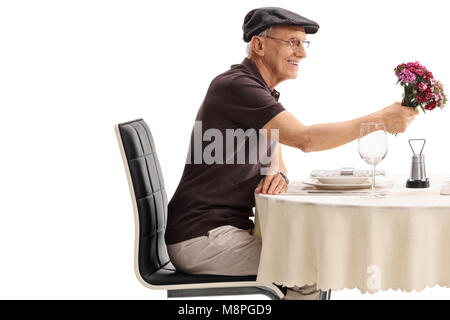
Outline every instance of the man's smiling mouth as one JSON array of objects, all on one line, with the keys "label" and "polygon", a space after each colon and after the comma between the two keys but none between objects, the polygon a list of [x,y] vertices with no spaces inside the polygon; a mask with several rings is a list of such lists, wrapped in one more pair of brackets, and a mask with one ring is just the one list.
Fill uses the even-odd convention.
[{"label": "man's smiling mouth", "polygon": [[299,62],[297,61],[292,60],[288,60],[289,63],[293,65],[298,67]]}]

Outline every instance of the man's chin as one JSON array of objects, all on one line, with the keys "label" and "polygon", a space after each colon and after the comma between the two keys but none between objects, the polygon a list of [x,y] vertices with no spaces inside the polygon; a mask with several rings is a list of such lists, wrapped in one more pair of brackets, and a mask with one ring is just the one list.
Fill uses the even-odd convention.
[{"label": "man's chin", "polygon": [[290,80],[297,79],[298,75],[298,72],[288,72],[290,73],[285,73],[284,78],[281,79],[284,79],[279,82],[282,82],[288,80]]},{"label": "man's chin", "polygon": [[298,75],[298,72],[294,72],[296,73],[291,73],[289,79],[297,79]]}]

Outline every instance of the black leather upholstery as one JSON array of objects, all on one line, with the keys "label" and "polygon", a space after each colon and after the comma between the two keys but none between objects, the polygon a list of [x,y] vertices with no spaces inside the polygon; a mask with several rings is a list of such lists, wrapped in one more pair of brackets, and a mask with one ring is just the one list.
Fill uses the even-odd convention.
[{"label": "black leather upholstery", "polygon": [[134,190],[139,219],[139,233],[138,264],[141,277],[148,283],[152,285],[163,285],[218,282],[241,281],[255,281],[257,276],[238,276],[196,275],[185,274],[176,271],[169,258],[164,238],[167,214],[167,199],[163,177],[150,129],[142,119],[118,124],[121,139],[129,169]]}]

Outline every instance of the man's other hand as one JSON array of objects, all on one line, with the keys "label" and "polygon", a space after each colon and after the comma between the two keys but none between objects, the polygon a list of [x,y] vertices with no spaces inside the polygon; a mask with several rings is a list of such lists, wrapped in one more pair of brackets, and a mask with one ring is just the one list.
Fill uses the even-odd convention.
[{"label": "man's other hand", "polygon": [[281,174],[277,173],[276,174],[268,175],[263,178],[259,183],[256,189],[255,188],[255,193],[270,194],[278,194],[286,192],[287,188],[286,180],[285,180]]}]

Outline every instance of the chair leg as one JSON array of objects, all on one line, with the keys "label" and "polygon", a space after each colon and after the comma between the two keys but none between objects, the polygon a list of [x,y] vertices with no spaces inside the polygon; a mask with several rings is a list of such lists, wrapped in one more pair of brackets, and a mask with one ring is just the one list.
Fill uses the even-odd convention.
[{"label": "chair leg", "polygon": [[185,289],[167,290],[167,298],[195,297],[207,296],[230,295],[243,295],[258,294],[262,294],[268,297],[273,300],[280,300],[280,297],[274,292],[268,288],[254,287],[226,287],[224,288],[213,288]]},{"label": "chair leg", "polygon": [[331,291],[330,289],[326,291],[324,291],[320,290],[320,300],[330,300],[331,295]]},{"label": "chair leg", "polygon": [[[280,300],[280,297],[276,293],[271,290],[267,288],[255,287],[229,287],[224,288],[211,288],[189,289],[185,289],[167,290],[167,298],[197,297],[206,296],[233,295],[241,295],[262,294],[268,297],[273,300]],[[331,290],[324,291],[320,290],[319,300],[330,300],[331,294]]]}]

